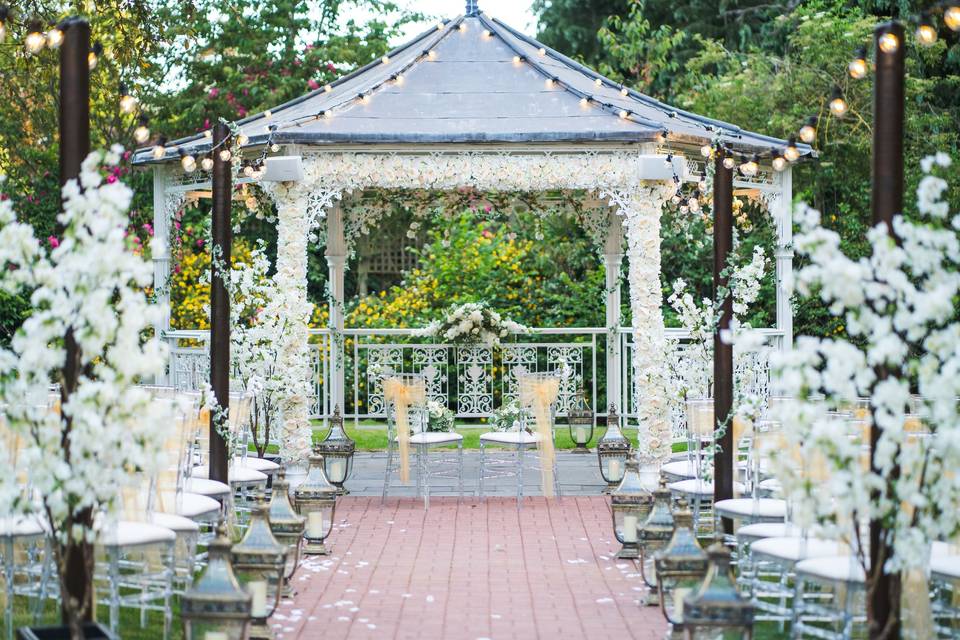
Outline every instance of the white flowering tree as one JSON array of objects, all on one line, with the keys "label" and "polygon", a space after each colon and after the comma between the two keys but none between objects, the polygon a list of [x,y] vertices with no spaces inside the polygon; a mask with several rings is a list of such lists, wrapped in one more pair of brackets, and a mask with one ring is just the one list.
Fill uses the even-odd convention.
[{"label": "white flowering tree", "polygon": [[[166,360],[163,344],[144,333],[158,317],[159,309],[149,303],[144,289],[151,284],[152,268],[126,233],[132,191],[106,169],[120,163],[122,149],[93,153],[83,163],[79,180],[70,180],[62,190],[64,210],[57,218],[64,232],[58,247],[48,252],[29,225],[18,222],[9,199],[0,202],[0,288],[9,293],[29,292],[33,312],[16,333],[9,348],[0,349],[0,401],[8,427],[21,443],[18,465],[26,472],[27,487],[8,468],[0,476],[0,513],[28,514],[41,518],[52,533],[53,549],[60,577],[63,617],[73,637],[80,637],[80,622],[93,614],[93,544],[104,521],[100,516],[113,508],[118,498],[118,488],[128,483],[131,470],[151,472],[165,431],[171,426],[170,417],[151,409],[151,397],[136,383],[163,371]],[[57,402],[47,400],[52,385],[58,385]]]},{"label": "white flowering tree", "polygon": [[[924,566],[931,541],[949,539],[960,531],[960,418],[957,399],[960,394],[960,325],[957,300],[960,289],[960,215],[951,215],[944,197],[949,185],[940,175],[951,164],[948,155],[942,154],[923,160],[924,176],[917,191],[917,218],[895,217],[891,236],[883,223],[869,232],[871,255],[857,260],[843,255],[838,234],[821,226],[819,212],[802,208],[797,217],[802,232],[795,237],[797,252],[810,262],[796,273],[796,290],[803,296],[819,298],[835,316],[842,317],[850,338],[799,338],[794,349],[773,357],[782,391],[799,399],[782,413],[784,444],[770,453],[799,525],[818,525],[850,542],[867,577],[868,591],[883,581],[891,584],[890,602],[900,603],[901,579],[878,581],[881,573],[906,575]],[[881,550],[879,563],[870,567],[868,543],[860,537],[864,521],[882,521],[884,538],[873,542]],[[870,428],[873,423],[881,429],[870,460]],[[852,421],[830,411],[859,406]]]}]

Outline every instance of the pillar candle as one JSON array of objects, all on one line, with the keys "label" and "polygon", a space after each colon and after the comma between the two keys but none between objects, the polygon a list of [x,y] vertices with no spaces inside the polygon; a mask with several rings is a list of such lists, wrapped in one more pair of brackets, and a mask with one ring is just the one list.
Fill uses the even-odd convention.
[{"label": "pillar candle", "polygon": [[266,599],[267,593],[267,582],[263,580],[250,581],[247,586],[252,597],[251,614],[254,617],[265,617],[267,613]]},{"label": "pillar candle", "polygon": [[308,512],[307,533],[307,537],[313,539],[319,539],[323,538],[324,529],[323,520],[323,513],[319,511]]},{"label": "pillar candle", "polygon": [[228,640],[228,636],[225,632],[213,631],[208,631],[203,635],[203,640]]},{"label": "pillar candle", "polygon": [[586,429],[583,427],[577,427],[575,431],[575,437],[577,443],[585,443],[587,439],[586,434]]},{"label": "pillar candle", "polygon": [[633,543],[637,542],[638,536],[637,527],[638,521],[638,517],[634,515],[628,515],[624,516],[622,537],[625,543]]},{"label": "pillar candle", "polygon": [[686,595],[692,591],[688,588],[680,588],[678,587],[674,589],[673,598],[674,601],[673,608],[674,606],[673,619],[681,623],[683,619],[683,600]]},{"label": "pillar candle", "polygon": [[621,468],[621,464],[620,460],[614,459],[609,461],[608,466],[608,477],[612,480],[618,480],[621,474],[620,470]]},{"label": "pillar candle", "polygon": [[329,462],[330,475],[329,479],[333,482],[338,483],[345,481],[345,460],[341,459],[334,459]]}]

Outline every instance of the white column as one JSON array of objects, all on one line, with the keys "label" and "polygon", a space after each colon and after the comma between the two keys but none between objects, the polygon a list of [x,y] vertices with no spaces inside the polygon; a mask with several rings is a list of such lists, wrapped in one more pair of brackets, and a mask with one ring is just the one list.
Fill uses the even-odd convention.
[{"label": "white column", "polygon": [[327,237],[326,257],[329,269],[329,328],[331,332],[330,359],[330,383],[328,411],[332,412],[334,407],[339,407],[342,415],[344,411],[345,385],[345,374],[343,345],[344,315],[344,279],[347,254],[344,232],[342,203],[338,201],[329,208],[326,215]]},{"label": "white column", "polygon": [[[153,262],[154,270],[153,285],[156,301],[161,310],[160,317],[154,327],[155,335],[161,337],[170,327],[170,290],[169,286],[170,266],[170,246],[168,213],[166,209],[166,168],[162,165],[156,165],[153,170],[153,199],[154,217],[153,222],[154,240],[162,243],[165,249],[162,253],[153,252]],[[167,384],[169,379],[169,373],[165,373],[156,381],[160,384]]]},{"label": "white column", "polygon": [[775,254],[776,268],[776,325],[783,335],[782,348],[789,348],[793,341],[793,313],[789,298],[784,288],[784,282],[792,279],[793,266],[792,229],[792,171],[789,167],[775,176],[775,185],[778,190],[775,204],[777,209],[773,212],[777,226],[777,245]]},{"label": "white column", "polygon": [[607,234],[604,245],[605,286],[606,298],[605,302],[607,339],[606,348],[606,396],[608,406],[613,403],[618,405],[617,409],[621,414],[625,413],[627,408],[621,406],[621,391],[620,386],[622,371],[622,357],[619,331],[621,299],[620,271],[623,257],[622,246],[622,219],[612,208],[608,213]]}]

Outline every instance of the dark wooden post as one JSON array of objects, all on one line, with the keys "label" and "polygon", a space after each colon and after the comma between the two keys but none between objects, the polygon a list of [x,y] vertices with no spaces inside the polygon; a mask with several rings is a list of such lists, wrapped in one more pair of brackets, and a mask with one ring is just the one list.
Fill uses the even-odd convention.
[{"label": "dark wooden post", "polygon": [[[724,300],[714,340],[714,397],[715,431],[723,430],[717,442],[719,448],[714,455],[714,501],[733,498],[734,464],[734,444],[731,412],[733,401],[733,362],[732,345],[724,343],[720,338],[720,332],[729,328],[732,317],[732,295],[727,295]],[[719,149],[715,155],[715,169],[713,192],[714,229],[713,233],[714,253],[713,278],[715,299],[719,297],[719,291],[728,289],[729,284],[726,270],[732,246],[732,226],[733,170],[725,167],[723,163],[726,153]],[[724,518],[723,528],[732,534],[732,522]]]},{"label": "dark wooden post", "polygon": [[[70,180],[78,178],[82,162],[90,152],[90,125],[89,88],[90,84],[88,58],[90,47],[90,26],[84,19],[71,18],[60,24],[65,36],[60,49],[59,117],[59,177],[61,186]],[[61,607],[64,622],[68,622],[67,607],[70,601],[84,620],[92,620],[94,615],[94,591],[93,586],[94,550],[92,545],[71,540],[64,547],[62,560],[66,569],[62,584],[67,592]],[[61,406],[65,405],[76,390],[80,373],[81,354],[71,327],[65,335],[65,358],[61,388]],[[73,522],[89,528],[93,523],[93,513],[87,509],[73,515]],[[64,447],[69,448],[69,433],[72,427],[69,416],[62,421]]]},{"label": "dark wooden post", "polygon": [[[871,205],[874,225],[885,223],[889,232],[893,234],[892,223],[894,216],[902,212],[904,187],[903,150],[905,97],[904,86],[904,27],[901,23],[892,22],[880,25],[875,29],[876,75],[874,89],[874,114]],[[872,585],[867,595],[868,631],[870,639],[900,638],[900,604],[901,582],[899,573],[885,574],[882,568],[894,551],[881,519],[870,520],[869,532]],[[874,457],[882,430],[873,419],[871,430],[871,471],[878,472]],[[884,50],[880,45],[884,34],[891,34],[899,45],[892,49]],[[882,367],[877,369],[878,380],[889,376],[889,371]],[[888,486],[900,472],[895,466],[887,480]],[[878,501],[884,489],[875,491],[873,498]]]},{"label": "dark wooden post", "polygon": [[[226,124],[220,123],[214,127],[213,144],[217,150],[213,152],[212,188],[211,305],[210,338],[210,384],[225,421],[229,411],[230,350],[230,301],[224,278],[229,278],[231,259],[232,229],[231,222],[232,178],[232,162],[220,158],[221,151],[230,148],[230,133]],[[209,478],[226,483],[228,472],[228,454],[224,438],[217,431],[217,415],[211,414],[209,438]]]}]

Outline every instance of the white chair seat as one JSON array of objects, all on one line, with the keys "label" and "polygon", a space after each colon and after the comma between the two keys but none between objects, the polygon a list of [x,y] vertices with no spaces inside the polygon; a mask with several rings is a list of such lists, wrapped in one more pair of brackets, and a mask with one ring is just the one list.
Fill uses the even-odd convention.
[{"label": "white chair seat", "polygon": [[463,435],[453,432],[422,432],[411,435],[410,440],[410,444],[425,444],[429,445],[433,444],[456,443],[463,440]]},{"label": "white chair seat", "polygon": [[280,465],[273,461],[253,456],[242,457],[238,456],[233,459],[234,467],[238,466],[252,469],[267,474],[271,474],[279,470]]},{"label": "white chair seat", "polygon": [[36,517],[30,516],[0,517],[0,537],[6,538],[11,537],[28,537],[41,535],[45,533],[45,529],[40,523]]},{"label": "white chair seat", "polygon": [[842,556],[844,552],[850,550],[844,543],[834,540],[829,540],[818,538],[809,538],[805,539],[795,536],[783,537],[766,538],[755,542],[750,546],[751,554],[755,557],[760,556],[792,562],[813,558]]},{"label": "white chair seat", "polygon": [[503,444],[511,444],[515,445],[522,444],[535,444],[540,440],[539,435],[535,433],[530,433],[524,430],[517,431],[500,431],[488,432],[480,435],[481,442],[489,442]]},{"label": "white chair seat", "polygon": [[177,536],[173,530],[159,525],[132,521],[119,521],[115,527],[111,527],[102,533],[99,541],[102,545],[110,547],[131,547],[154,544],[175,542]]},{"label": "white chair seat", "polygon": [[173,514],[154,512],[150,518],[150,523],[171,530],[178,534],[189,534],[199,532],[199,525],[194,521],[184,517]]},{"label": "white chair seat", "polygon": [[930,564],[930,571],[932,575],[950,580],[960,579],[960,555],[950,555],[948,556],[937,556],[931,557]]},{"label": "white chair seat", "polygon": [[[671,492],[691,495],[695,495],[703,497],[713,497],[714,486],[712,481],[705,481],[701,479],[688,479],[668,484],[667,487]],[[746,492],[743,484],[739,482],[734,482],[733,490],[735,494]]]},{"label": "white chair seat", "polygon": [[[228,470],[228,483],[235,485],[262,484],[267,482],[268,478],[266,474],[249,467],[232,465]],[[209,478],[209,467],[205,465],[194,467],[191,471],[191,477],[202,478]]]},{"label": "white chair seat", "polygon": [[798,575],[835,583],[840,582],[855,584],[865,582],[865,574],[859,563],[853,556],[845,555],[835,555],[802,560],[795,565],[795,570]]},{"label": "white chair seat", "polygon": [[200,478],[192,477],[186,479],[184,483],[184,491],[210,497],[225,497],[231,494],[231,488],[227,484],[205,478]]},{"label": "white chair seat", "polygon": [[[221,506],[219,502],[207,496],[186,492],[182,492],[180,505],[175,514],[190,519],[204,518],[219,513]],[[162,492],[159,504],[163,508],[157,510],[165,513],[172,512],[176,501],[176,495],[172,492]]]},{"label": "white chair seat", "polygon": [[759,523],[748,524],[739,528],[736,533],[737,538],[742,542],[751,542],[767,538],[789,537],[800,535],[800,528],[788,523],[776,522],[761,522]]},{"label": "white chair seat", "polygon": [[696,469],[694,463],[688,460],[678,460],[661,465],[661,473],[671,476],[681,478],[696,478]]},{"label": "white chair seat", "polygon": [[777,478],[769,478],[762,481],[758,484],[760,490],[776,494],[782,492],[782,485]]},{"label": "white chair seat", "polygon": [[737,498],[718,501],[714,506],[715,512],[719,515],[734,518],[757,518],[769,520],[782,519],[786,516],[786,503],[783,499],[763,498],[755,501],[751,498]]}]

